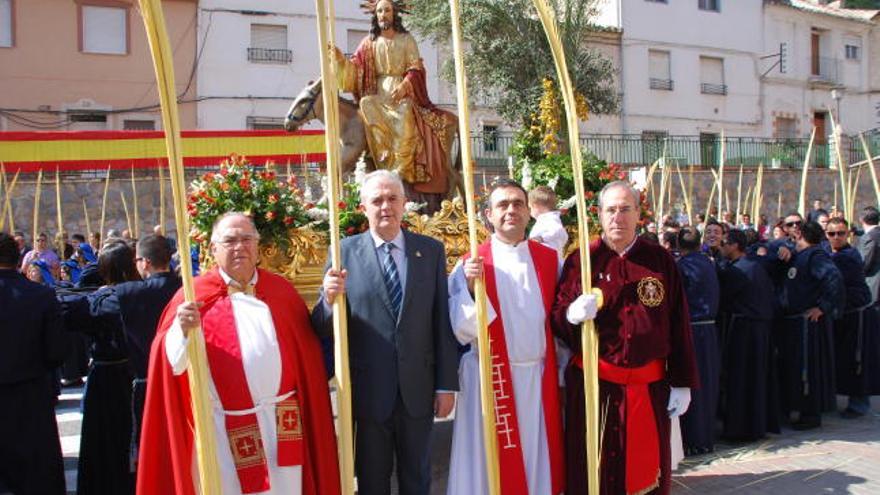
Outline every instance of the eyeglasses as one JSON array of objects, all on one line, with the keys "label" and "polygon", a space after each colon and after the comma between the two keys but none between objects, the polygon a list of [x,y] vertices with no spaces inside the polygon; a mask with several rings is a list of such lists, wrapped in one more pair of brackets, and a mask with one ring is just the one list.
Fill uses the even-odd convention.
[{"label": "eyeglasses", "polygon": [[217,241],[216,242],[224,247],[228,249],[233,247],[239,244],[245,245],[249,245],[260,238],[257,236],[249,236],[236,237],[224,238]]},{"label": "eyeglasses", "polygon": [[841,236],[839,237],[844,237],[848,234],[847,233],[846,231],[827,231],[825,235],[830,238]]},{"label": "eyeglasses", "polygon": [[795,226],[799,227],[802,225],[802,221],[795,221],[791,222],[787,222],[783,225],[790,228],[791,227],[795,227]]}]

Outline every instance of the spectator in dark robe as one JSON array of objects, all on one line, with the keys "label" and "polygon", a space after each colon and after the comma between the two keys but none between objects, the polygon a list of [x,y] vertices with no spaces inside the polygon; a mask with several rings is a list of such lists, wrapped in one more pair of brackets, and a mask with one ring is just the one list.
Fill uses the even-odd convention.
[{"label": "spectator in dark robe", "polygon": [[4,320],[0,328],[0,432],[0,493],[10,492],[19,495],[62,495],[66,492],[62,454],[54,410],[55,396],[53,391],[54,371],[63,359],[66,346],[58,305],[52,289],[27,280],[18,272],[19,250],[13,237],[5,233],[0,233],[0,312]]},{"label": "spectator in dark robe", "polygon": [[834,354],[832,334],[832,321],[840,315],[845,303],[845,290],[842,276],[827,253],[820,246],[825,234],[817,223],[808,222],[800,228],[800,234],[783,279],[780,297],[780,305],[783,315],[776,330],[779,349],[779,380],[783,413],[799,412],[799,418],[791,426],[800,430],[821,427],[821,412],[837,409],[834,376]]},{"label": "spectator in dark robe", "polygon": [[90,301],[90,314],[96,318],[112,318],[116,315],[121,316],[130,366],[134,379],[131,385],[132,393],[133,422],[130,449],[132,463],[137,461],[140,428],[146,391],[146,382],[150,348],[162,313],[170,300],[182,284],[180,278],[169,269],[171,254],[166,237],[150,234],[138,240],[135,262],[138,271],[143,280],[129,281],[110,286],[107,290],[98,291]]},{"label": "spectator in dark robe", "polygon": [[829,219],[826,229],[827,245],[833,261],[842,274],[846,290],[846,305],[842,317],[834,321],[834,336],[836,367],[837,393],[849,396],[847,406],[841,413],[842,417],[849,419],[865,416],[870,410],[870,396],[880,394],[880,319],[865,278],[862,258],[858,251],[847,243],[847,238],[849,231],[848,223],[842,218]]},{"label": "spectator in dark robe", "polygon": [[112,242],[105,245],[99,255],[98,266],[101,277],[109,284],[88,295],[62,296],[67,330],[87,333],[92,339],[90,350],[92,360],[83,399],[83,417],[77,479],[77,491],[78,495],[99,494],[128,495],[134,491],[133,465],[130,458],[130,444],[132,428],[132,380],[121,315],[117,313],[93,316],[90,307],[117,284],[140,279],[135,264],[133,251],[123,242]]},{"label": "spectator in dark robe", "polygon": [[686,294],[693,336],[694,348],[700,380],[700,388],[692,392],[691,405],[681,419],[682,438],[686,455],[696,455],[714,451],[715,425],[719,388],[720,360],[716,320],[719,305],[720,289],[715,264],[700,250],[701,244],[700,234],[694,227],[684,227],[677,233],[677,243],[681,256],[677,262]]},{"label": "spectator in dark robe", "polygon": [[746,254],[747,240],[745,233],[739,230],[730,230],[723,241],[722,250],[725,260],[720,266],[719,276],[721,289],[722,341],[722,403],[723,437],[733,441],[750,441],[762,438],[769,431],[778,431],[777,408],[769,406],[777,402],[768,400],[771,393],[778,393],[768,388],[775,374],[770,366],[771,360],[770,336],[774,315],[774,304],[775,296],[773,283],[760,261]]}]

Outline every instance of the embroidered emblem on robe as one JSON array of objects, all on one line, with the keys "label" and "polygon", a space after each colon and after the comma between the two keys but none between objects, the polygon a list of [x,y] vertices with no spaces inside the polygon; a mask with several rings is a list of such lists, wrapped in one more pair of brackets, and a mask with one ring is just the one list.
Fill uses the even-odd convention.
[{"label": "embroidered emblem on robe", "polygon": [[662,302],[665,294],[663,284],[656,277],[647,277],[640,280],[637,287],[637,292],[640,302],[646,306],[651,307],[658,307]]}]

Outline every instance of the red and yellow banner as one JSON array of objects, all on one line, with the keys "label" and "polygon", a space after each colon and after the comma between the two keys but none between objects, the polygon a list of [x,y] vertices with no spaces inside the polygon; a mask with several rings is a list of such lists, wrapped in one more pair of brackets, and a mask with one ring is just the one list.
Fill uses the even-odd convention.
[{"label": "red and yellow banner", "polygon": [[[18,132],[0,132],[0,162],[4,163],[7,173],[53,170],[57,167],[62,171],[100,169],[106,169],[108,165],[115,169],[148,168],[168,165],[163,131],[96,131]],[[325,161],[324,137],[322,131],[299,131],[292,133],[273,130],[238,130],[234,131],[182,131],[184,166],[193,167],[217,165],[232,153],[247,157],[250,162],[261,165],[270,160],[277,164],[315,162]]]}]

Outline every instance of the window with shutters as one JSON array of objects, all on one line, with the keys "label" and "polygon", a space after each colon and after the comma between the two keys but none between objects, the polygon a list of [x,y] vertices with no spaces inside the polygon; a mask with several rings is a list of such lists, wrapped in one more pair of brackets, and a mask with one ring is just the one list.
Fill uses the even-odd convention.
[{"label": "window with shutters", "polygon": [[10,47],[14,46],[14,38],[13,27],[14,29],[13,14],[14,10],[13,5],[13,0],[0,0],[0,47]]},{"label": "window with shutters", "polygon": [[251,41],[248,49],[248,58],[249,62],[276,64],[288,64],[292,62],[292,52],[288,47],[288,29],[286,25],[251,24]]},{"label": "window with shutters", "polygon": [[356,52],[357,48],[363,39],[364,38],[369,35],[369,31],[363,30],[357,30],[351,29],[347,31],[347,52],[345,53],[346,57],[350,57]]},{"label": "window with shutters", "polygon": [[80,4],[81,51],[85,53],[106,54],[127,54],[129,46],[128,41],[128,8],[92,5]]},{"label": "window with shutters", "polygon": [[671,77],[670,52],[657,50],[649,50],[649,81],[651,89],[666,90],[673,90],[673,81]]},{"label": "window with shutters", "polygon": [[855,61],[859,61],[861,57],[861,40],[857,38],[844,38],[845,58],[846,60]]},{"label": "window with shutters", "polygon": [[155,121],[151,120],[139,119],[125,119],[123,122],[123,130],[131,130],[150,131],[155,130]]},{"label": "window with shutters", "polygon": [[248,130],[283,130],[284,118],[274,117],[246,116],[246,125]]},{"label": "window with shutters", "polygon": [[698,0],[698,6],[699,10],[719,12],[720,10],[720,0]]},{"label": "window with shutters", "polygon": [[700,56],[701,93],[705,94],[722,95],[727,95],[727,88],[724,77],[724,67],[722,58]]},{"label": "window with shutters", "polygon": [[797,119],[790,117],[784,117],[776,116],[773,125],[774,129],[774,137],[780,139],[790,139],[797,138]]}]

